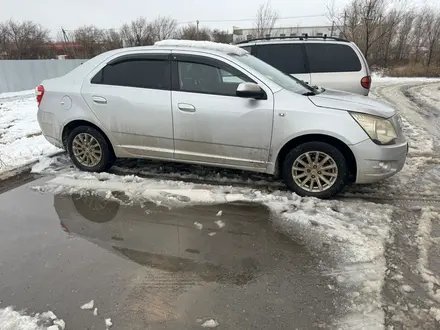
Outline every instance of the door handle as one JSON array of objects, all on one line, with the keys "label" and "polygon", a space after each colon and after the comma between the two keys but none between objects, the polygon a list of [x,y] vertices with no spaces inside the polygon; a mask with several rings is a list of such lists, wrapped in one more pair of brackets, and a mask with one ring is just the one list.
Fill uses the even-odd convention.
[{"label": "door handle", "polygon": [[101,104],[107,104],[107,100],[103,97],[99,96],[92,96],[92,100],[96,103]]},{"label": "door handle", "polygon": [[194,106],[190,104],[184,103],[178,103],[178,107],[181,111],[188,112],[195,112],[196,110]]}]

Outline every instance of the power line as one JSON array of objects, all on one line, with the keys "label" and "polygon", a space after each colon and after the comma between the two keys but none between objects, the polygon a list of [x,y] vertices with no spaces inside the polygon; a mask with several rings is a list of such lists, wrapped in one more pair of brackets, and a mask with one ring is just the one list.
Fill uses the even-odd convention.
[{"label": "power line", "polygon": [[[195,23],[199,22],[200,23],[224,23],[245,22],[251,22],[255,21],[255,18],[244,18],[240,19],[236,19],[218,20],[200,20],[182,21],[178,21],[177,23],[178,25]],[[321,14],[319,15],[308,15],[296,16],[280,17],[276,19],[278,20],[294,19],[303,18],[325,17],[326,17],[326,15]],[[73,32],[75,30],[69,30],[65,29],[65,31],[69,32]]]},{"label": "power line", "polygon": [[[249,18],[245,19],[241,19],[215,20],[199,20],[200,23],[213,23],[232,22],[238,22],[255,21],[255,18]],[[283,17],[279,17],[278,20],[292,19],[301,18],[323,17],[325,17],[326,16],[322,14],[318,15],[309,15],[297,16]],[[193,21],[178,22],[178,24],[185,24],[194,23],[198,20],[191,20]]]}]

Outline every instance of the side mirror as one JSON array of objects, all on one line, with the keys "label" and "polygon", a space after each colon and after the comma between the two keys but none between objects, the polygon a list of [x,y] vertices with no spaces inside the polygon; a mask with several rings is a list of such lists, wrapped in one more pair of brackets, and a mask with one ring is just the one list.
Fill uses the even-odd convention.
[{"label": "side mirror", "polygon": [[262,90],[260,86],[254,83],[251,83],[248,82],[244,83],[240,83],[237,88],[236,93],[238,97],[246,98],[263,99],[267,99],[267,96],[264,90]]}]

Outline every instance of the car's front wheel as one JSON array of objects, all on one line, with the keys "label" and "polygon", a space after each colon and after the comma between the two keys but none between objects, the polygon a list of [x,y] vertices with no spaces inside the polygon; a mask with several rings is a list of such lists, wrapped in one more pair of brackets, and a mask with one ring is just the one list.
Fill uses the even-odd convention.
[{"label": "car's front wheel", "polygon": [[68,136],[67,143],[67,147],[69,155],[75,165],[80,169],[84,171],[95,172],[100,172],[108,170],[113,165],[115,158],[112,150],[109,144],[103,134],[93,127],[87,126],[80,126],[73,129]]},{"label": "car's front wheel", "polygon": [[343,154],[335,147],[327,143],[321,142],[306,142],[296,147],[289,152],[284,161],[282,170],[285,183],[294,192],[301,196],[307,196],[321,198],[329,198],[339,193],[346,185],[348,173],[348,169],[346,160]]}]

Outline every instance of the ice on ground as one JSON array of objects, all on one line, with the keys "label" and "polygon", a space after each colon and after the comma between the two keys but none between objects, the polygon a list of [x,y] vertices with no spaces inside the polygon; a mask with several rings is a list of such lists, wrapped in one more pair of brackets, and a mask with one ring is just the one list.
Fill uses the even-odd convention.
[{"label": "ice on ground", "polygon": [[219,217],[220,215],[221,217],[223,213],[221,209],[220,211],[215,215]]},{"label": "ice on ground", "polygon": [[194,223],[195,227],[200,230],[204,227],[203,226],[201,223],[195,222]]},{"label": "ice on ground", "polygon": [[414,292],[415,290],[409,285],[402,285],[402,290],[408,293]]},{"label": "ice on ground", "polygon": [[108,328],[112,327],[113,323],[112,324],[111,318],[107,318],[106,317],[105,322],[106,329],[110,329]]},{"label": "ice on ground", "polygon": [[218,326],[219,324],[216,320],[212,319],[205,321],[201,326],[205,328],[214,328]]},{"label": "ice on ground", "polygon": [[215,222],[218,227],[218,228],[222,228],[226,225],[225,224],[223,221],[219,220],[215,221]]},{"label": "ice on ground", "polygon": [[23,312],[16,311],[11,307],[7,307],[0,310],[0,330],[42,330],[46,329],[63,330],[65,329],[65,324],[63,320],[57,318],[55,314],[51,311],[40,314],[38,313],[32,315],[28,315]]},{"label": "ice on ground", "polygon": [[80,307],[82,308],[80,309],[87,310],[92,310],[94,307],[94,300],[89,301],[91,302],[86,303]]},{"label": "ice on ground", "polygon": [[0,172],[15,168],[37,160],[40,156],[50,155],[60,150],[48,142],[41,134],[41,130],[37,121],[37,104],[34,96],[27,94],[21,95],[15,93],[5,97],[5,94],[0,94]]}]

